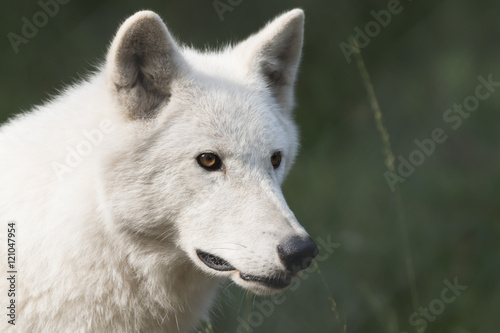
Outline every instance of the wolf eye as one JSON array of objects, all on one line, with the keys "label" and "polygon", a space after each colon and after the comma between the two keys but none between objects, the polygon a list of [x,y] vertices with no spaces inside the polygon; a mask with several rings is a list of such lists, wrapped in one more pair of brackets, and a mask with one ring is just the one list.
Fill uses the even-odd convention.
[{"label": "wolf eye", "polygon": [[272,164],[274,169],[277,169],[280,165],[282,158],[281,152],[277,151],[279,152],[276,152],[272,155],[270,161],[271,159],[271,164]]},{"label": "wolf eye", "polygon": [[204,153],[199,155],[196,159],[199,165],[203,168],[209,171],[215,171],[220,169],[222,164],[221,160],[216,154],[210,153]]}]

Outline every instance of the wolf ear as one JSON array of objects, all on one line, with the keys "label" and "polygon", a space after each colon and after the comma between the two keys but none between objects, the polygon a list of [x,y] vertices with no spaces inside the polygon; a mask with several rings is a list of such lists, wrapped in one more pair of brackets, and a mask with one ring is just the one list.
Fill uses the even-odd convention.
[{"label": "wolf ear", "polygon": [[168,102],[171,92],[171,82],[180,72],[183,62],[177,46],[160,17],[156,13],[149,11],[140,11],[129,18],[121,25],[112,43],[107,56],[106,65],[106,76],[109,84],[120,104],[125,110],[130,119],[140,119],[151,118],[155,116],[160,106]]},{"label": "wolf ear", "polygon": [[304,23],[304,12],[300,9],[294,9],[276,18],[265,26],[262,30],[236,46],[249,55],[250,68],[264,77],[274,96],[285,112],[289,112],[292,109],[294,101],[293,90],[301,54],[303,41]]}]

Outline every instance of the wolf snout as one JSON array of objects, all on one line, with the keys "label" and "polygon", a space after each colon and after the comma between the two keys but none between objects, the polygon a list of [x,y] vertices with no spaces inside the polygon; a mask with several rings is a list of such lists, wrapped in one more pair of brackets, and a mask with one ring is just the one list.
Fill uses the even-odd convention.
[{"label": "wolf snout", "polygon": [[308,236],[306,237],[294,236],[289,238],[277,247],[279,256],[287,271],[294,275],[300,271],[309,267],[312,261],[320,251],[312,239]]}]

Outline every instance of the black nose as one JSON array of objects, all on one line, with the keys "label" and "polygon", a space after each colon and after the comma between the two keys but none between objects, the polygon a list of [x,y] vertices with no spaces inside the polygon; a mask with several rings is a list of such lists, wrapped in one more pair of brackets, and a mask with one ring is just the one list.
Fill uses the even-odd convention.
[{"label": "black nose", "polygon": [[297,236],[293,236],[278,246],[278,250],[279,256],[286,268],[292,275],[310,266],[311,262],[317,255],[319,251],[313,240],[309,237],[304,238]]}]

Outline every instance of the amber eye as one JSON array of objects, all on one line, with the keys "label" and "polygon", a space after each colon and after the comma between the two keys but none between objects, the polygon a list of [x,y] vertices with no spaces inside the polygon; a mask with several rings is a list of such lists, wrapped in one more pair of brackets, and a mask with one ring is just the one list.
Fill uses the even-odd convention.
[{"label": "amber eye", "polygon": [[271,157],[271,162],[275,170],[276,169],[280,166],[280,165],[282,158],[281,152],[275,152]]},{"label": "amber eye", "polygon": [[199,165],[203,168],[209,171],[215,171],[220,169],[222,163],[220,159],[216,154],[210,153],[204,153],[199,155],[196,159]]}]

